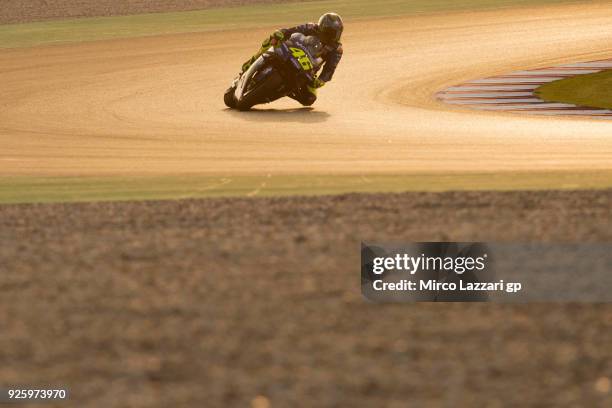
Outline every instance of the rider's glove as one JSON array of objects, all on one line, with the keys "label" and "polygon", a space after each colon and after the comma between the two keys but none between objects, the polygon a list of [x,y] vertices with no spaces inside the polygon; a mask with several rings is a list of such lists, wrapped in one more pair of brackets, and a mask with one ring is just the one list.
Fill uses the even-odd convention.
[{"label": "rider's glove", "polygon": [[273,46],[277,47],[284,39],[284,35],[282,31],[275,31],[270,37],[270,44]]},{"label": "rider's glove", "polygon": [[319,79],[320,78],[315,78],[311,86],[316,89],[319,88],[323,87],[326,83],[326,82]]}]

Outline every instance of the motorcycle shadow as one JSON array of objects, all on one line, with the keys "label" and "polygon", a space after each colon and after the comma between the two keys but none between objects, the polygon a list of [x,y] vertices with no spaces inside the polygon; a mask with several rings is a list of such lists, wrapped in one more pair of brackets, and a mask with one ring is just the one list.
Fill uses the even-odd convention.
[{"label": "motorcycle shadow", "polygon": [[292,122],[307,123],[324,122],[331,116],[326,112],[318,111],[311,107],[302,107],[300,108],[276,109],[260,109],[254,108],[248,111],[241,112],[229,108],[225,110],[235,117],[248,121],[267,122]]}]

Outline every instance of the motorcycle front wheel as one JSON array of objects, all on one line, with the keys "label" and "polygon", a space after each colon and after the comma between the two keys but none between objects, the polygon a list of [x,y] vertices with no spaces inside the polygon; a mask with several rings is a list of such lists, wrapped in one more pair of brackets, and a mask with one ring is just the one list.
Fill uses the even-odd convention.
[{"label": "motorcycle front wheel", "polygon": [[267,74],[260,78],[255,74],[252,78],[248,78],[247,81],[251,81],[246,84],[244,93],[236,103],[236,108],[242,111],[250,110],[252,106],[259,104],[268,103],[284,95],[279,95],[279,91],[283,86],[284,82],[283,79],[277,70],[271,69]]},{"label": "motorcycle front wheel", "polygon": [[225,105],[229,108],[235,109],[236,107],[236,101],[234,95],[235,91],[235,87],[231,87],[226,90],[226,91],[224,95],[224,101]]}]

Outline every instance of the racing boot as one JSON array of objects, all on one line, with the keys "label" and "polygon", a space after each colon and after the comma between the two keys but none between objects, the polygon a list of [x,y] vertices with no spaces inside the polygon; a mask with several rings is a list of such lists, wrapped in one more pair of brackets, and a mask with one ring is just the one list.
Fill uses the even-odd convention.
[{"label": "racing boot", "polygon": [[284,35],[282,31],[275,31],[270,37],[263,41],[261,46],[257,53],[254,55],[242,65],[241,73],[239,73],[239,77],[250,68],[251,65],[264,53],[272,46],[276,47],[284,40]]}]

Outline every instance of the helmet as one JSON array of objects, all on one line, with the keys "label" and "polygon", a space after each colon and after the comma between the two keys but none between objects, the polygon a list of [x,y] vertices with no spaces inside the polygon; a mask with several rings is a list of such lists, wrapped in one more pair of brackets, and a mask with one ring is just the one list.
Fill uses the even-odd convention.
[{"label": "helmet", "polygon": [[336,43],[340,40],[344,27],[342,19],[338,14],[334,13],[326,13],[321,16],[318,23],[319,28],[321,35],[321,39],[323,42],[328,44],[332,43]]}]

